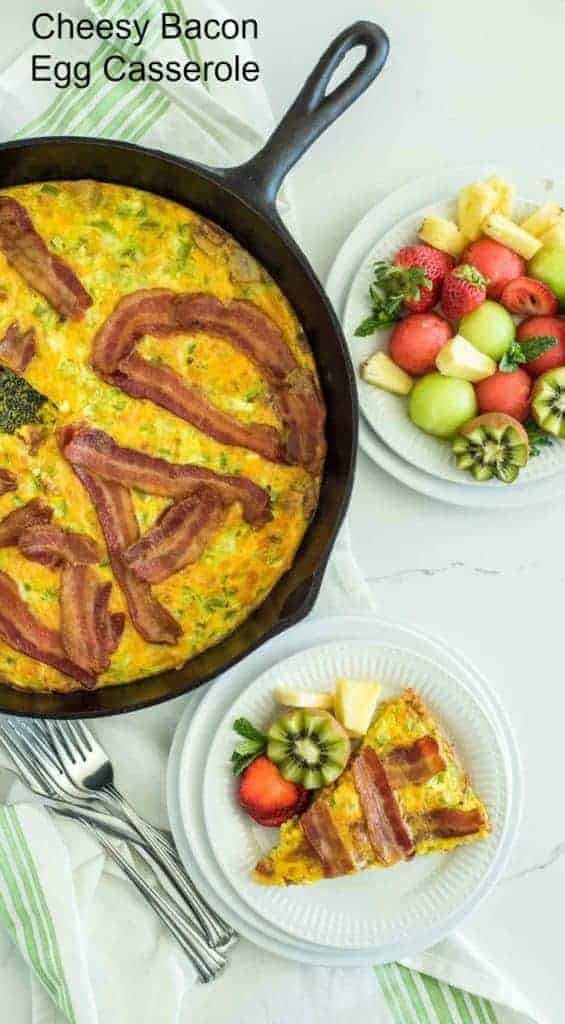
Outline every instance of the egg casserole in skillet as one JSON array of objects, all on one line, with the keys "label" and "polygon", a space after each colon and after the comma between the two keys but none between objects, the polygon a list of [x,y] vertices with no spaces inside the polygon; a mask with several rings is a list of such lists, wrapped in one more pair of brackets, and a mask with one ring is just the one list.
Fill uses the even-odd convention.
[{"label": "egg casserole in skillet", "polygon": [[141,190],[90,181],[27,184],[2,191],[0,200],[0,678],[24,689],[61,691],[121,684],[177,667],[227,636],[259,605],[292,562],[318,501],[325,452],[324,407],[313,358],[298,320],[275,282],[232,237],[183,206]]}]

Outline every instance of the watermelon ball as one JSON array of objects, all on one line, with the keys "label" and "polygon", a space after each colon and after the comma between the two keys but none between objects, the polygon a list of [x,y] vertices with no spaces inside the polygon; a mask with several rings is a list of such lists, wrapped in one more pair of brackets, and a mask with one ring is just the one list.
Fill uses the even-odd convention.
[{"label": "watermelon ball", "polygon": [[517,329],[517,340],[521,342],[534,337],[552,337],[556,338],[556,344],[540,356],[524,365],[524,369],[533,377],[537,377],[545,372],[565,365],[565,321],[561,320],[556,317],[532,316],[522,322]]},{"label": "watermelon ball", "polygon": [[416,313],[406,317],[395,326],[389,342],[389,353],[394,362],[412,376],[421,376],[435,369],[435,360],[440,350],[453,335],[453,329],[446,320],[434,313]]},{"label": "watermelon ball", "polygon": [[518,277],[523,276],[526,272],[526,264],[524,259],[506,246],[488,237],[484,237],[470,244],[463,254],[462,261],[475,267],[488,281],[487,296],[491,299],[498,300],[506,284]]},{"label": "watermelon ball", "polygon": [[478,383],[475,388],[478,405],[481,413],[497,412],[508,414],[520,422],[524,422],[528,418],[530,410],[530,396],[532,388],[532,380],[527,372],[521,367],[511,372],[498,371],[493,375]]}]

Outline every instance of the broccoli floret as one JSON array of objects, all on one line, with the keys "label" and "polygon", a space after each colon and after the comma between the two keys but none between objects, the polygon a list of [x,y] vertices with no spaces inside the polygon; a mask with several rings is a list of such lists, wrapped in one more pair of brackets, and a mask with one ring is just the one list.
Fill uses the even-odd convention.
[{"label": "broccoli floret", "polygon": [[40,418],[40,412],[47,400],[45,396],[37,391],[21,376],[3,367],[0,371],[0,432],[11,434],[27,424],[38,422]]}]

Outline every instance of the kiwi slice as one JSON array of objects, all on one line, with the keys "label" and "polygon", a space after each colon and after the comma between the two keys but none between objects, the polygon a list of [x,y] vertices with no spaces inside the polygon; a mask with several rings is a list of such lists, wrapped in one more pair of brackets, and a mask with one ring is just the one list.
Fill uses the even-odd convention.
[{"label": "kiwi slice", "polygon": [[278,768],[285,779],[302,785],[308,789],[315,789],[334,781],[346,767],[350,753],[350,739],[341,724],[327,711],[306,708],[293,710],[278,718],[271,726],[268,732],[267,756]]},{"label": "kiwi slice", "polygon": [[565,367],[558,367],[539,376],[532,391],[531,408],[532,414],[537,424],[545,431],[559,437],[565,437]]},{"label": "kiwi slice", "polygon": [[527,433],[523,425],[509,415],[494,412],[480,415],[463,426],[452,442],[458,468],[471,472],[475,479],[480,482],[489,480],[494,477],[505,483],[512,483],[528,460],[529,454],[529,441]]}]

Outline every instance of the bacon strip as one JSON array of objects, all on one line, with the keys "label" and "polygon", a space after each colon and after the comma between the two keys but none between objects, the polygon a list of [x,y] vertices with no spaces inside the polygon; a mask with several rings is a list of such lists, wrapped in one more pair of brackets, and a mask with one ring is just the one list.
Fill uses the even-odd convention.
[{"label": "bacon strip", "polygon": [[21,332],[18,321],[14,321],[7,329],[3,337],[0,341],[0,362],[16,373],[24,373],[36,352],[35,328],[31,327]]},{"label": "bacon strip", "polygon": [[0,469],[0,496],[1,496],[9,492],[16,491],[18,487],[17,478],[11,471],[4,469]]},{"label": "bacon strip", "polygon": [[252,303],[238,300],[225,304],[214,296],[206,293],[181,293],[175,297],[175,312],[179,328],[184,331],[203,332],[224,338],[235,346],[252,361],[271,383],[283,383],[289,373],[296,369],[297,365],[280,329],[269,316]]},{"label": "bacon strip", "polygon": [[73,467],[93,502],[106,542],[114,575],[124,594],[134,627],[148,642],[157,643],[176,644],[182,632],[181,627],[153,595],[149,584],[139,578],[127,565],[123,556],[124,551],[139,539],[139,529],[130,492],[121,484],[100,479],[78,466]]},{"label": "bacon strip", "polygon": [[225,515],[225,507],[213,491],[205,488],[165,510],[151,529],[124,553],[124,560],[138,577],[152,583],[161,582],[188,565],[198,560],[212,535],[216,531]]},{"label": "bacon strip", "polygon": [[54,567],[64,564],[74,565],[87,564],[96,564],[102,557],[98,544],[90,537],[76,532],[65,530],[52,524],[43,526],[33,526],[23,531],[19,537],[18,544],[21,552],[28,560],[40,563],[47,566]]},{"label": "bacon strip", "polygon": [[5,572],[0,572],[0,638],[13,649],[38,661],[49,665],[78,682],[87,689],[95,686],[97,680],[90,672],[86,671],[68,657],[62,645],[60,634],[40,622],[32,613],[20,596],[16,583]]},{"label": "bacon strip", "polygon": [[290,463],[302,465],[315,477],[321,473],[327,448],[324,431],[325,423],[325,410],[316,381],[309,371],[297,369],[288,376],[285,382],[275,393],[275,401],[283,423],[287,432],[287,455]]},{"label": "bacon strip", "polygon": [[446,768],[446,763],[441,755],[437,741],[432,736],[426,736],[407,746],[397,747],[381,759],[384,766],[389,783],[393,790],[411,784],[423,784]]},{"label": "bacon strip", "polygon": [[0,522],[0,547],[14,546],[18,544],[21,534],[29,528],[48,524],[52,517],[52,511],[41,499],[36,498],[5,516]]},{"label": "bacon strip", "polygon": [[[152,494],[178,499],[186,497],[206,485],[215,491],[222,502],[230,504],[236,501],[241,501],[244,516],[249,523],[259,526],[271,519],[270,498],[268,492],[247,478],[220,474],[205,468],[189,464],[174,464],[133,449],[118,446],[106,432],[79,425],[66,427],[59,434],[61,448],[65,457],[75,467],[79,467],[105,480],[128,487],[134,487]],[[127,546],[136,541],[136,536]]]},{"label": "bacon strip", "polygon": [[256,452],[271,462],[284,463],[289,460],[282,439],[274,427],[260,423],[246,424],[220,410],[209,402],[200,388],[187,383],[175,372],[167,367],[151,363],[134,352],[128,358],[121,361],[118,369],[111,377],[111,382],[133,397],[150,400],[191,424],[220,443],[243,447]]},{"label": "bacon strip", "polygon": [[[167,289],[140,290],[120,300],[111,315],[98,331],[94,341],[91,360],[94,368],[104,379],[136,397],[144,397],[161,405],[223,443],[243,445],[276,462],[299,463],[317,476],[321,470],[326,448],[324,435],[325,409],[316,381],[311,373],[299,367],[280,329],[268,315],[251,303],[239,300],[223,303],[214,296],[203,293],[176,293]],[[197,389],[187,384],[173,370],[154,366],[134,353],[135,344],[146,333],[168,336],[182,332],[202,332],[226,339],[252,361],[271,386],[274,402],[280,414],[286,438],[276,436],[276,432],[262,424],[244,425],[210,405]]]},{"label": "bacon strip", "polygon": [[410,819],[410,828],[416,842],[426,839],[441,839],[458,838],[475,834],[485,827],[487,823],[481,809],[462,810],[457,808],[442,808]]},{"label": "bacon strip", "polygon": [[12,197],[0,196],[0,247],[7,260],[29,285],[45,297],[50,304],[65,318],[79,320],[92,304],[92,300],[69,265],[59,257],[51,253],[44,241],[35,229],[26,208]]},{"label": "bacon strip", "polygon": [[399,805],[387,778],[385,769],[373,748],[365,747],[354,759],[351,766],[354,781],[365,818],[370,841],[375,855],[385,866],[391,866],[399,861],[413,856],[415,852],[414,845],[403,818]]},{"label": "bacon strip", "polygon": [[124,616],[117,614],[111,617],[107,613],[112,584],[100,582],[95,572],[88,565],[66,565],[62,571],[60,599],[62,643],[67,656],[87,673],[97,676],[109,668],[111,655],[116,647],[124,627]]},{"label": "bacon strip", "polygon": [[308,841],[321,861],[325,877],[332,878],[355,871],[355,866],[347,849],[343,843],[327,803],[323,800],[316,800],[300,820],[303,831]]},{"label": "bacon strip", "polygon": [[138,340],[146,334],[159,336],[173,334],[179,330],[175,313],[174,300],[176,293],[168,289],[148,289],[136,291],[122,298],[117,304],[113,312],[97,332],[92,348],[91,361],[93,368],[105,378],[117,370],[121,361],[131,353]]}]

